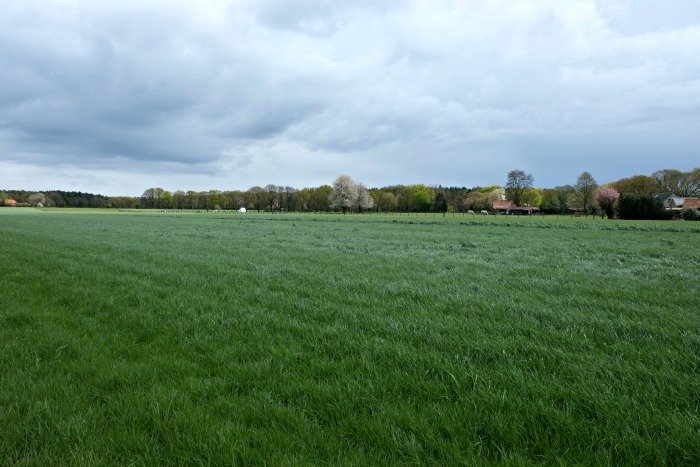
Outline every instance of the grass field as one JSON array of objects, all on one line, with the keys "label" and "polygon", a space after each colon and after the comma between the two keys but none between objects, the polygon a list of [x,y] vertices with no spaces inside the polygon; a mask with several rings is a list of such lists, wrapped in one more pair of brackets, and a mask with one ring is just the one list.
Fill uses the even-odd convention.
[{"label": "grass field", "polygon": [[0,451],[0,464],[131,463],[137,464],[246,463],[295,464],[480,463],[651,464],[700,464],[700,225],[687,222],[629,222],[594,219],[437,216],[117,212],[113,211],[0,209]]}]

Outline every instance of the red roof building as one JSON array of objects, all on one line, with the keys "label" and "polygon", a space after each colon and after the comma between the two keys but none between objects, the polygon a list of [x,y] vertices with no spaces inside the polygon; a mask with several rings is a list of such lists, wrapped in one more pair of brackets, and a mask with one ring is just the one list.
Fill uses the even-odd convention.
[{"label": "red roof building", "polygon": [[682,206],[683,209],[693,209],[700,210],[700,198],[696,197],[688,197],[684,199]]},{"label": "red roof building", "polygon": [[18,203],[16,200],[9,198],[4,201],[5,206],[12,207],[16,206]]},{"label": "red roof building", "polygon": [[515,203],[513,201],[509,200],[493,200],[492,203],[492,209],[498,211],[509,211],[514,209],[517,207]]},{"label": "red roof building", "polygon": [[492,200],[492,209],[496,211],[507,213],[515,212],[525,214],[531,214],[540,210],[536,207],[526,206],[518,206],[511,200]]}]

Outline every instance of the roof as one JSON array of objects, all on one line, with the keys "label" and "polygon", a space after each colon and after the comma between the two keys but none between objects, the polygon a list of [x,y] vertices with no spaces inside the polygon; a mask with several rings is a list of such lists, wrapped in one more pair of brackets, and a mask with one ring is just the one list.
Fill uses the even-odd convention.
[{"label": "roof", "polygon": [[683,208],[688,209],[700,209],[700,198],[696,197],[688,197],[684,199]]},{"label": "roof", "polygon": [[672,196],[672,201],[675,206],[679,206],[683,205],[685,198],[683,197],[678,197],[674,196],[673,198]]},{"label": "roof", "polygon": [[493,200],[492,203],[492,208],[496,210],[507,210],[516,208],[516,204],[513,201],[509,200]]},{"label": "roof", "polygon": [[654,198],[658,200],[663,201],[667,200],[668,198],[675,197],[675,195],[673,193],[669,192],[665,192],[661,193],[658,193],[653,195]]}]

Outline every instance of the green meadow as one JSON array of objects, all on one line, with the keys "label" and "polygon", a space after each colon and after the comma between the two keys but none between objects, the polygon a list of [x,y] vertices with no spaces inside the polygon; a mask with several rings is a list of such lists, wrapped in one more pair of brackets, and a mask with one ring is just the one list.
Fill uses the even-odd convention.
[{"label": "green meadow", "polygon": [[700,455],[700,225],[689,222],[615,221],[590,218],[439,215],[358,215],[34,209],[0,209],[0,464],[274,464],[644,464],[699,465]]}]

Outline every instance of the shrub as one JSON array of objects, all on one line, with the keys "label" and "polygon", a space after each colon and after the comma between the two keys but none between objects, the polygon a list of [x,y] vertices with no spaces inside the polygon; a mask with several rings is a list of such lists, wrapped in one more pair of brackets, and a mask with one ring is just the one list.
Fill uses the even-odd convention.
[{"label": "shrub", "polygon": [[665,219],[669,217],[663,208],[662,202],[650,196],[644,196],[626,195],[622,194],[618,201],[618,210],[620,219],[634,219],[638,220],[645,219]]},{"label": "shrub", "polygon": [[686,209],[682,211],[681,216],[683,220],[690,221],[700,221],[700,214],[697,210],[693,209]]}]

